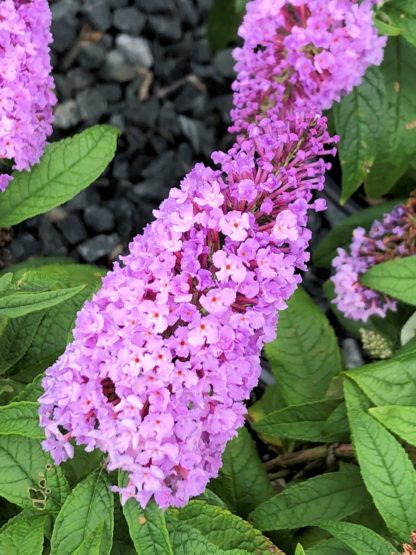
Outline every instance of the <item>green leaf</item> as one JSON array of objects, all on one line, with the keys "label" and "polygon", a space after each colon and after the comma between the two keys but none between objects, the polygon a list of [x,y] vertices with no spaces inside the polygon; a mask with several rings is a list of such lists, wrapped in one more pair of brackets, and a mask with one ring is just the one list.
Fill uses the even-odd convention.
[{"label": "green leaf", "polygon": [[306,553],[302,545],[301,544],[297,544],[295,552],[295,555],[306,555]]},{"label": "green leaf", "polygon": [[43,316],[41,312],[36,312],[19,318],[7,319],[4,327],[0,334],[0,375],[6,372],[16,364],[22,358],[29,348],[36,334]]},{"label": "green leaf", "polygon": [[187,529],[193,529],[198,530],[201,534],[209,543],[213,544],[221,549],[220,553],[227,552],[249,553],[268,554],[272,553],[283,555],[280,550],[276,548],[269,539],[264,536],[250,524],[246,521],[224,509],[198,501],[190,501],[182,510],[172,509],[169,512],[168,526],[170,530],[175,528],[175,520],[177,520],[182,524],[186,525]]},{"label": "green leaf", "polygon": [[334,115],[336,131],[340,136],[339,153],[342,170],[342,191],[341,202],[345,202],[360,186],[373,163],[377,153],[377,139],[379,135],[381,124],[380,114],[382,113],[385,100],[385,87],[383,77],[378,68],[370,68],[365,74],[361,84],[334,106]]},{"label": "green leaf", "polygon": [[259,457],[255,443],[247,429],[244,427],[239,430],[238,436],[229,441],[222,457],[222,466],[218,478],[210,483],[209,487],[223,500],[231,511],[244,518],[262,502],[274,495],[274,491],[270,483]]},{"label": "green leaf", "polygon": [[327,399],[328,400],[317,401],[300,405],[293,405],[270,413],[253,424],[253,428],[262,436],[274,438],[286,438],[316,442],[320,442],[343,441],[348,439],[348,423],[344,405],[341,414],[337,413],[336,426],[328,424],[329,420],[340,406],[340,401]]},{"label": "green leaf", "polygon": [[306,555],[351,555],[353,552],[347,548],[342,543],[332,538],[331,539],[322,541],[307,549],[306,551]]},{"label": "green leaf", "polygon": [[403,327],[401,331],[400,336],[401,344],[404,345],[408,343],[409,341],[416,340],[416,311],[407,321]]},{"label": "green leaf", "polygon": [[[129,499],[123,507],[123,512],[128,525],[130,535],[138,555],[174,555],[174,553],[167,528],[164,511],[158,508],[155,502],[151,500],[144,511],[135,499]],[[119,473],[119,486],[122,487],[126,485],[128,481],[128,476],[124,473]]]},{"label": "green leaf", "polygon": [[381,554],[390,555],[394,553],[395,549],[393,545],[381,536],[372,530],[363,526],[346,522],[323,521],[317,524],[323,529],[327,531],[336,538],[341,541],[358,555],[379,555]]},{"label": "green leaf", "polygon": [[414,0],[391,0],[383,4],[382,8],[383,20],[386,20],[387,24],[397,30],[407,41],[416,46],[416,5]]},{"label": "green leaf", "polygon": [[354,446],[360,466],[362,476],[368,490],[371,495],[378,510],[390,531],[403,540],[409,537],[416,521],[416,472],[406,452],[397,440],[378,422],[367,414],[366,402],[356,385],[346,378],[344,383],[347,406]]},{"label": "green leaf", "polygon": [[369,230],[374,221],[381,219],[385,213],[389,212],[404,201],[403,199],[394,199],[394,200],[381,204],[363,209],[344,219],[324,236],[315,251],[312,258],[315,265],[326,268],[330,268],[334,257],[336,256],[338,248],[348,249],[352,239],[353,231],[359,226],[363,227],[367,230]]},{"label": "green leaf", "polygon": [[99,551],[99,555],[106,555],[110,553],[112,544],[114,517],[114,497],[110,490],[110,484],[106,475],[100,470],[91,474],[76,486],[66,500],[56,519],[51,541],[51,555],[72,555],[103,521],[104,525]]},{"label": "green leaf", "polygon": [[5,273],[7,274],[3,274],[0,278],[0,292],[5,290],[8,289],[13,279],[13,274],[11,273]]},{"label": "green leaf", "polygon": [[88,535],[87,535],[80,545],[73,553],[73,555],[100,555],[101,551],[101,546],[103,539],[104,530],[104,526],[105,522],[103,521]]},{"label": "green leaf", "polygon": [[267,345],[265,350],[283,397],[286,403],[296,405],[322,399],[327,391],[332,378],[342,370],[342,361],[335,334],[326,317],[302,288],[299,288],[288,302],[288,308],[282,312],[279,318],[279,332],[277,340]]},{"label": "green leaf", "polygon": [[[192,555],[224,555],[225,552],[214,544],[208,541],[198,530],[187,526],[180,522],[173,521],[170,526],[170,535],[172,542],[175,555],[188,555],[192,553]],[[226,551],[227,555],[248,555],[247,551],[237,550],[230,551]]]},{"label": "green leaf", "polygon": [[363,285],[371,288],[391,296],[412,305],[416,305],[416,256],[407,256],[409,257],[399,258],[381,263],[375,265],[360,278]]},{"label": "green leaf", "polygon": [[231,43],[235,41],[237,37],[237,31],[242,18],[241,10],[235,8],[237,7],[232,0],[214,0],[208,18],[208,39],[210,47],[214,52],[225,48]]},{"label": "green leaf", "polygon": [[16,402],[25,401],[37,402],[39,398],[43,393],[42,382],[43,378],[43,374],[38,374],[40,375],[36,376],[32,382],[28,383],[15,399]]},{"label": "green leaf", "polygon": [[[0,495],[9,501],[24,508],[36,508],[54,513],[59,510],[69,492],[68,484],[60,467],[54,466],[50,456],[43,451],[39,441],[34,439],[16,435],[0,436]],[[46,480],[46,486],[42,481]]]},{"label": "green leaf", "polygon": [[21,222],[26,219],[45,212],[68,201],[98,178],[103,172],[114,156],[116,148],[118,132],[116,128],[105,125],[96,125],[70,138],[48,145],[39,163],[32,168],[30,172],[15,173],[11,186],[2,194],[0,208],[0,226],[7,227]]},{"label": "green leaf", "polygon": [[359,386],[375,405],[381,406],[392,405],[403,405],[416,406],[416,365],[415,361],[416,357],[410,354],[408,357],[398,358],[394,358],[387,360],[366,365],[360,368],[349,371],[348,376]]},{"label": "green leaf", "polygon": [[45,517],[41,516],[36,516],[23,511],[15,517],[8,521],[4,527],[0,530],[0,553],[10,555],[42,555],[43,551]]},{"label": "green leaf", "polygon": [[248,0],[235,0],[235,11],[239,13],[244,11],[246,7]]},{"label": "green leaf", "polygon": [[24,402],[15,402],[5,406],[0,406],[0,435],[18,435],[36,439],[45,439],[44,430],[40,428],[38,412],[39,406],[37,402]]},{"label": "green leaf", "polygon": [[329,518],[338,520],[352,514],[371,502],[362,482],[358,468],[352,465],[343,465],[339,472],[324,474],[293,485],[264,503],[254,510],[249,517],[256,527],[262,530],[277,530],[292,529],[312,525],[320,520]]},{"label": "green leaf", "polygon": [[[22,381],[32,380],[35,375],[49,366],[61,355],[71,338],[71,331],[74,325],[77,313],[85,302],[100,285],[100,279],[103,274],[102,270],[94,266],[77,264],[44,266],[38,269],[34,275],[33,282],[40,271],[50,281],[57,281],[63,286],[67,287],[84,284],[85,288],[77,295],[71,299],[45,312],[41,312],[42,318],[34,336],[24,355],[17,363],[13,369],[14,373],[19,372],[19,376]],[[27,327],[30,323],[23,320],[20,325]],[[20,279],[22,275],[28,275],[22,272],[21,274],[16,274],[16,279]]]},{"label": "green leaf", "polygon": [[416,446],[416,406],[386,406],[382,407],[374,407],[369,410],[370,414],[390,430],[410,444]]},{"label": "green leaf", "polygon": [[17,318],[28,314],[34,312],[50,308],[62,303],[74,297],[84,289],[84,285],[70,288],[64,288],[59,290],[47,291],[32,293],[34,292],[18,291],[9,293],[0,297],[0,314],[10,318]]},{"label": "green leaf", "polygon": [[378,138],[378,151],[370,172],[365,179],[365,190],[370,197],[378,197],[388,192],[396,182],[405,172],[416,152],[416,97],[414,93],[416,86],[416,49],[400,37],[391,37],[385,50],[384,58],[381,68],[385,80],[387,104],[382,116],[383,127]]}]

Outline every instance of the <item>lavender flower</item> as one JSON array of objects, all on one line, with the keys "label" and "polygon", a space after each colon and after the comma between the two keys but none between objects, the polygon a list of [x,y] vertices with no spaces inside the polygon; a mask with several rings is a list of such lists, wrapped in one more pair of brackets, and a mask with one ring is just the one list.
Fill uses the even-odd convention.
[{"label": "lavender flower", "polygon": [[388,310],[396,310],[397,305],[396,301],[381,293],[363,286],[360,282],[360,276],[376,264],[399,257],[416,255],[416,225],[414,216],[416,208],[416,196],[412,195],[406,204],[398,207],[391,212],[384,215],[382,222],[375,221],[367,235],[364,228],[359,227],[354,230],[352,242],[348,253],[345,249],[338,249],[338,256],[331,262],[336,273],[331,279],[335,285],[336,297],[334,301],[340,311],[348,318],[365,321],[374,314],[384,318]]},{"label": "lavender flower", "polygon": [[[13,168],[19,170],[27,170],[39,160],[45,146],[47,136],[52,133],[52,108],[56,101],[53,91],[53,81],[50,75],[51,69],[48,45],[53,41],[50,33],[51,15],[47,0],[5,0],[0,3],[0,159],[14,160]],[[10,175],[4,174],[0,176],[0,191],[5,190],[11,179]]]},{"label": "lavender flower", "polygon": [[244,39],[244,46],[235,50],[237,78],[233,85],[234,95],[233,124],[229,131],[240,133],[251,123],[257,121],[266,115],[292,113],[301,109],[320,113],[358,85],[367,68],[371,65],[377,65],[381,62],[386,38],[377,36],[377,31],[372,22],[372,7],[376,0],[333,0],[326,2],[318,0],[251,0],[247,5],[247,12],[239,31],[240,36]]},{"label": "lavender flower", "polygon": [[87,451],[97,448],[108,454],[108,470],[122,469],[130,475],[127,487],[119,489],[123,501],[134,496],[144,508],[152,495],[160,507],[183,506],[190,498],[202,492],[210,478],[217,476],[226,443],[243,423],[246,410],[244,403],[259,377],[261,347],[276,336],[277,308],[281,311],[301,280],[296,270],[304,269],[309,257],[307,249],[311,233],[306,227],[308,209],[324,209],[321,201],[312,202],[312,193],[323,189],[326,164],[319,156],[333,152],[324,146],[330,142],[324,118],[306,119],[288,116],[284,122],[272,118],[248,129],[248,138],[226,153],[216,152],[212,159],[221,166],[217,172],[198,163],[155,212],[156,220],[130,244],[130,252],[104,279],[102,288],[78,315],[73,342],[55,364],[47,370],[43,383],[44,393],[40,399],[40,420],[47,437],[43,445],[58,463],[74,455],[71,440],[86,446]]}]

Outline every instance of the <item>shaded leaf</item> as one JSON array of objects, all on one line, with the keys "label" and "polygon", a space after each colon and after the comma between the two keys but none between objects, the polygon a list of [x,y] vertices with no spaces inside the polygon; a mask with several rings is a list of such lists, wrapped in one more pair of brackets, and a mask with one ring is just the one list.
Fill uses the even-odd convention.
[{"label": "shaded leaf", "polygon": [[319,526],[327,531],[336,538],[341,541],[358,555],[378,555],[382,554],[391,555],[395,549],[392,544],[372,530],[363,526],[346,522],[323,521],[319,523]]},{"label": "shaded leaf", "polygon": [[416,46],[416,5],[414,0],[390,0],[390,1],[383,3],[382,12],[383,16],[382,20],[387,22],[386,23],[391,27],[398,31],[407,41]]},{"label": "shaded leaf", "polygon": [[107,476],[101,471],[95,471],[73,489],[63,505],[56,519],[51,540],[51,555],[72,555],[93,532],[104,522],[99,552],[100,555],[110,554],[112,542],[114,518],[114,499]]},{"label": "shaded leaf", "polygon": [[103,172],[115,155],[118,132],[116,128],[106,125],[96,125],[70,138],[53,143],[47,146],[40,162],[32,168],[30,172],[14,173],[14,179],[11,185],[2,195],[0,207],[0,225],[5,227],[17,224],[24,220],[47,211],[66,202],[97,179]]},{"label": "shaded leaf", "polygon": [[38,412],[39,404],[34,402],[21,401],[23,402],[15,402],[4,406],[0,406],[0,435],[19,435],[35,439],[44,439],[45,435],[43,429],[40,428]]},{"label": "shaded leaf", "polygon": [[416,256],[407,256],[409,257],[399,258],[381,263],[375,265],[360,278],[362,284],[412,305],[416,305]]},{"label": "shaded leaf", "polygon": [[280,388],[282,396],[287,404],[300,404],[321,399],[327,391],[332,378],[342,370],[342,361],[335,334],[325,316],[303,289],[299,287],[288,303],[288,308],[280,314],[278,339],[268,344],[265,348],[273,373]]},{"label": "shaded leaf", "polygon": [[10,318],[17,318],[28,314],[34,312],[46,309],[53,307],[70,299],[78,294],[84,289],[84,285],[70,288],[65,288],[58,290],[37,292],[17,291],[4,294],[0,297],[0,314]]},{"label": "shaded leaf", "polygon": [[416,521],[416,472],[406,452],[397,440],[378,422],[367,413],[367,403],[358,387],[346,378],[344,385],[348,412],[354,446],[360,466],[361,474],[378,510],[390,531],[403,540],[409,537]]},{"label": "shaded leaf", "polygon": [[7,555],[42,555],[43,551],[45,517],[41,516],[35,516],[24,511],[8,521],[4,527],[0,530],[0,553]]},{"label": "shaded leaf", "polygon": [[386,406],[382,407],[374,407],[369,410],[370,414],[390,430],[410,444],[416,446],[416,406]]},{"label": "shaded leaf", "polygon": [[247,429],[243,427],[238,431],[238,436],[229,441],[222,457],[222,466],[218,478],[210,483],[209,487],[223,500],[231,511],[244,518],[262,502],[274,495],[274,491],[270,483],[259,457],[255,443]]}]

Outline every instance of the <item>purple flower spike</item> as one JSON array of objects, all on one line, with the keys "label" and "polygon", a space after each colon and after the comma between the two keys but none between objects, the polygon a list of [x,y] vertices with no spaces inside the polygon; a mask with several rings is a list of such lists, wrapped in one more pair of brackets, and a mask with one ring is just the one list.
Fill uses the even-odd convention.
[{"label": "purple flower spike", "polygon": [[306,228],[308,209],[314,209],[313,192],[322,190],[327,164],[318,156],[332,152],[324,146],[332,142],[327,132],[325,118],[287,117],[284,122],[272,118],[248,129],[248,138],[227,153],[217,152],[212,157],[220,167],[216,172],[199,163],[170,194],[155,213],[156,220],[130,243],[130,252],[104,279],[102,288],[78,315],[73,342],[55,364],[47,370],[43,383],[44,393],[40,399],[40,421],[46,432],[44,446],[58,463],[73,456],[73,442],[84,445],[87,451],[97,448],[106,453],[108,470],[122,469],[129,474],[128,486],[119,490],[124,501],[133,496],[144,508],[152,496],[160,507],[184,506],[191,497],[201,493],[210,479],[217,476],[226,444],[243,424],[246,411],[244,402],[258,381],[262,345],[275,337],[278,309],[282,310],[301,280],[296,270],[305,269],[310,231]]},{"label": "purple flower spike", "polygon": [[[51,15],[47,0],[3,0],[0,4],[0,159],[14,160],[13,170],[29,170],[32,165],[38,162],[43,152],[47,138],[52,132],[52,108],[57,101],[53,91],[54,85],[50,74],[51,70],[49,48],[52,38],[50,31]],[[11,177],[7,175],[0,175],[0,191],[4,191]]]},{"label": "purple flower spike", "polygon": [[231,113],[233,122],[230,132],[243,133],[249,124],[273,114],[283,117],[287,113],[302,110],[322,112],[359,84],[367,68],[372,65],[378,65],[382,59],[386,37],[377,37],[377,31],[372,21],[372,10],[375,0],[328,0],[252,0],[247,5],[247,12],[239,31],[240,36],[244,39],[244,47],[235,49],[237,78],[233,85],[234,93],[234,108]]}]

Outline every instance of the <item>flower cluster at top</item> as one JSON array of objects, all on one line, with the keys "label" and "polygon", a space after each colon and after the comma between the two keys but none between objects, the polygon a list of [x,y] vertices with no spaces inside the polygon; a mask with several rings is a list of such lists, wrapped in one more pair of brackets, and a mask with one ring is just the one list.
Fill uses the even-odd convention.
[{"label": "flower cluster at top", "polygon": [[322,191],[327,164],[319,156],[332,152],[324,118],[287,116],[284,122],[272,118],[250,128],[246,139],[226,153],[214,152],[213,159],[221,170],[212,170],[199,163],[170,194],[155,213],[156,219],[130,245],[130,252],[104,279],[102,288],[78,315],[73,342],[55,364],[47,370],[43,383],[44,393],[40,399],[40,418],[47,437],[43,444],[57,463],[73,455],[72,440],[90,450],[97,448],[106,453],[108,470],[121,469],[127,472],[129,479],[126,487],[118,488],[124,501],[133,496],[144,507],[152,496],[160,507],[180,506],[204,490],[209,479],[217,475],[226,443],[244,422],[245,401],[259,379],[261,346],[275,337],[277,310],[283,308],[301,280],[296,270],[305,268],[310,231],[306,227],[308,209],[325,209],[324,200],[312,200],[313,190]]},{"label": "flower cluster at top", "polygon": [[334,301],[340,311],[348,318],[365,321],[373,315],[384,317],[388,310],[396,310],[396,301],[381,293],[366,287],[360,283],[360,276],[366,272],[373,266],[382,262],[400,257],[416,255],[416,195],[412,195],[406,204],[399,206],[389,213],[385,214],[381,222],[375,220],[368,234],[363,227],[354,229],[353,239],[348,252],[343,249],[338,249],[338,255],[332,262],[336,274],[331,278],[335,286],[336,297]]},{"label": "flower cluster at top", "polygon": [[[47,0],[3,0],[0,4],[0,160],[14,160],[13,168],[19,170],[27,170],[39,160],[45,146],[47,136],[52,133],[52,108],[56,101],[53,91],[54,84],[50,74],[51,70],[49,48],[52,38],[50,33],[51,15]],[[4,191],[13,177],[4,172],[0,177],[0,191]]]},{"label": "flower cluster at top", "polygon": [[280,115],[306,109],[320,113],[359,84],[367,68],[371,65],[377,65],[381,62],[386,38],[377,36],[377,31],[372,21],[372,9],[377,0],[333,0],[329,1],[315,0],[253,0],[247,4],[247,12],[239,32],[244,41],[243,47],[235,49],[237,78],[233,85],[234,97],[231,132],[241,133],[250,124],[272,114]]}]

